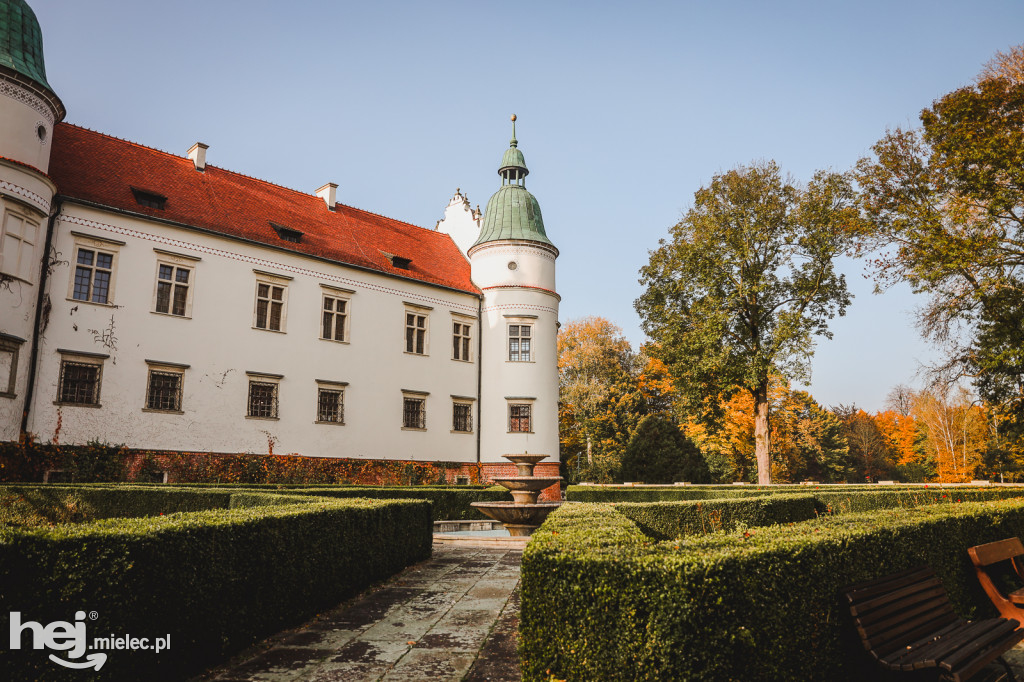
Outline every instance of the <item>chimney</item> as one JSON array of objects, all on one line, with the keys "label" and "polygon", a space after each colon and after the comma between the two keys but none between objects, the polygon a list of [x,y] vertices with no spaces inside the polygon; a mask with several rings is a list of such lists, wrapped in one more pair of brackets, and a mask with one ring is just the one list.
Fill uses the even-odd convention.
[{"label": "chimney", "polygon": [[316,195],[324,200],[329,210],[334,211],[336,203],[336,191],[339,186],[335,183],[327,183],[316,191]]},{"label": "chimney", "polygon": [[197,171],[204,172],[206,163],[206,152],[209,146],[201,142],[196,142],[189,150],[187,155],[193,162]]}]

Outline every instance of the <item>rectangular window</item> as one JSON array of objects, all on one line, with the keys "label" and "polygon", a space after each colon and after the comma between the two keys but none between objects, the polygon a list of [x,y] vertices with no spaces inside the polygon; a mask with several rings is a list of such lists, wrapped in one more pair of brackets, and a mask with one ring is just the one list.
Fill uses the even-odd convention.
[{"label": "rectangular window", "polygon": [[455,321],[453,324],[453,360],[469,361],[471,359],[470,354],[470,343],[471,339],[470,334],[471,329],[470,325]]},{"label": "rectangular window", "polygon": [[105,304],[109,303],[110,290],[113,268],[114,254],[92,249],[79,248],[77,252],[73,294],[74,300]]},{"label": "rectangular window", "polygon": [[8,211],[4,217],[0,239],[0,272],[28,282],[34,282],[39,265],[35,250],[40,234],[40,224],[24,215]]},{"label": "rectangular window", "polygon": [[100,396],[103,362],[106,356],[98,357],[71,354],[62,357],[56,402],[60,404],[90,406],[100,406]]},{"label": "rectangular window", "polygon": [[456,432],[472,432],[473,428],[472,413],[472,404],[463,402],[453,402],[453,426],[452,430]]},{"label": "rectangular window", "polygon": [[344,424],[344,393],[342,389],[338,388],[328,388],[322,386],[318,388],[318,404],[317,421],[323,423],[331,423]]},{"label": "rectangular window", "polygon": [[256,292],[255,328],[277,331],[282,331],[284,323],[287,287],[282,284],[258,281]]},{"label": "rectangular window", "polygon": [[192,269],[189,267],[165,263],[158,263],[155,310],[159,313],[163,313],[178,316],[186,316],[189,311]]},{"label": "rectangular window", "polygon": [[16,384],[17,368],[20,348],[24,341],[19,338],[0,333],[0,397],[16,398]]},{"label": "rectangular window", "polygon": [[425,429],[425,399],[405,396],[403,400],[403,428],[410,429]]},{"label": "rectangular window", "polygon": [[278,419],[278,382],[259,380],[250,378],[249,384],[248,405],[247,416],[253,418]]},{"label": "rectangular window", "polygon": [[532,325],[524,324],[513,324],[508,326],[509,334],[509,361],[514,362],[527,362],[531,361],[531,331]]},{"label": "rectangular window", "polygon": [[179,413],[182,411],[182,394],[184,373],[183,369],[177,369],[169,367],[150,367],[148,376],[146,403],[146,409]]},{"label": "rectangular window", "polygon": [[527,404],[513,404],[509,406],[509,432],[532,432],[531,415],[531,405]]},{"label": "rectangular window", "polygon": [[347,341],[348,303],[346,299],[324,294],[323,299],[321,330],[321,338],[323,339],[343,342]]},{"label": "rectangular window", "polygon": [[406,352],[416,354],[426,354],[427,315],[406,311]]}]

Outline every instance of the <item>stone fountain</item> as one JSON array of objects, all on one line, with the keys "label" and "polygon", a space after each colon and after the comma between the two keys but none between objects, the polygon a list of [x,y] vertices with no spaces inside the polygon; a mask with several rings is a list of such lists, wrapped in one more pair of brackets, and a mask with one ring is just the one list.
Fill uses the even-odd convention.
[{"label": "stone fountain", "polygon": [[534,476],[533,471],[536,464],[547,457],[547,455],[503,455],[503,457],[517,465],[517,475],[513,477],[495,478],[493,482],[510,490],[513,497],[513,502],[475,502],[470,504],[486,515],[502,523],[511,536],[529,536],[541,525],[549,513],[561,505],[561,502],[538,503],[537,499],[541,491],[561,481],[562,476],[550,477]]}]

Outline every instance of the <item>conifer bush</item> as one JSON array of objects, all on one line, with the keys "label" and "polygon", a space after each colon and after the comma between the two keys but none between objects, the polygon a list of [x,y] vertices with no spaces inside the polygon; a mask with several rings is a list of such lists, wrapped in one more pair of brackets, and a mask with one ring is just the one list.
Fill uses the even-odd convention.
[{"label": "conifer bush", "polygon": [[683,434],[679,427],[661,415],[651,414],[642,419],[623,452],[621,463],[621,475],[624,480],[656,484],[683,481],[694,483],[709,483],[711,479],[710,471],[697,446]]}]

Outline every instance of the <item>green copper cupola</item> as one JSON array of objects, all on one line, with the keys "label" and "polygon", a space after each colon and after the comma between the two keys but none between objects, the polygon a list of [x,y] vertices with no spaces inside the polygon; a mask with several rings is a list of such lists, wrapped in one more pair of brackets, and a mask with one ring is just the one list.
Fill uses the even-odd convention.
[{"label": "green copper cupola", "polygon": [[522,240],[539,242],[553,246],[546,234],[539,205],[535,197],[525,189],[525,178],[529,173],[523,154],[518,148],[518,142],[515,135],[515,126],[516,116],[511,117],[513,124],[513,133],[509,148],[504,154],[498,172],[502,179],[502,186],[489,200],[485,209],[480,234],[473,246],[500,240]]},{"label": "green copper cupola", "polygon": [[39,24],[33,11],[24,0],[0,0],[0,66],[5,67],[31,80],[52,92],[52,88],[46,80],[41,32]]}]

